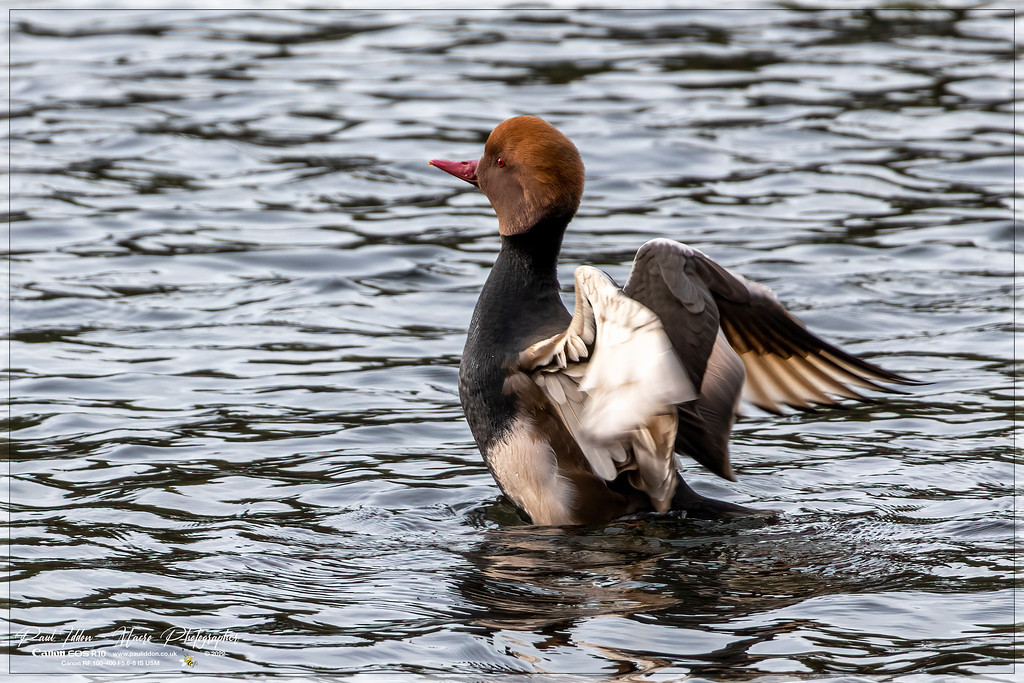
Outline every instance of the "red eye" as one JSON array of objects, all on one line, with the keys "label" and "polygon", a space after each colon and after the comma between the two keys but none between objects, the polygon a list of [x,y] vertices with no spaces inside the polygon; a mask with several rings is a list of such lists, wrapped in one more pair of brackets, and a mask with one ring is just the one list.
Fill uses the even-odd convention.
[{"label": "red eye", "polygon": [[505,162],[503,158],[499,157],[496,162],[498,167],[503,167],[505,166]]}]

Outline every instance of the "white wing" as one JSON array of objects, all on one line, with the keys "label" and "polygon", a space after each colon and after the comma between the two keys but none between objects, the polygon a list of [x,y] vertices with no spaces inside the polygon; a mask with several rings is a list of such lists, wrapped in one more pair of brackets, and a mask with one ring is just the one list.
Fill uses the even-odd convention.
[{"label": "white wing", "polygon": [[520,369],[527,373],[539,387],[581,449],[594,473],[609,482],[625,471],[633,487],[648,494],[656,511],[667,511],[676,483],[674,448],[677,418],[675,404],[692,401],[698,396],[656,315],[643,305],[624,295],[609,277],[596,268],[582,266],[575,271],[576,310],[566,331],[527,348],[520,356]]}]

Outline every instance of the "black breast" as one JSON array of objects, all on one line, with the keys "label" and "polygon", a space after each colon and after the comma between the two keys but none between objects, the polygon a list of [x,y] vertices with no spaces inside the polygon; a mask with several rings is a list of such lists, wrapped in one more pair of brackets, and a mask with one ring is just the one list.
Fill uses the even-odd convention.
[{"label": "black breast", "polygon": [[556,266],[561,234],[554,244],[546,243],[529,233],[525,235],[504,238],[502,247],[475,308],[460,366],[459,387],[460,397],[470,428],[479,447],[486,457],[488,446],[509,429],[518,409],[518,397],[504,391],[505,379],[521,351],[530,345],[565,330],[572,318],[560,300]]}]

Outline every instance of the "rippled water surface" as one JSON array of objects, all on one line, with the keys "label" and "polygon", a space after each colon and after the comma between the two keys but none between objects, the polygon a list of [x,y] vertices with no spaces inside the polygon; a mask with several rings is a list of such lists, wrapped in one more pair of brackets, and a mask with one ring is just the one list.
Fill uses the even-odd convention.
[{"label": "rippled water surface", "polygon": [[[11,530],[12,542],[10,667],[15,672],[360,673],[384,678],[535,673],[747,679],[765,675],[983,675],[1013,679],[1012,255],[1013,249],[1013,17],[1007,10],[425,11],[13,11],[11,17]],[[494,124],[524,112],[544,116],[574,139],[587,165],[587,190],[562,252],[562,283],[579,263],[597,264],[621,281],[638,245],[655,235],[679,239],[772,289],[817,332],[890,369],[930,383],[906,394],[842,411],[774,417],[749,408],[734,437],[735,485],[686,464],[687,479],[703,493],[785,513],[777,524],[646,521],[562,531],[527,526],[501,497],[473,445],[456,396],[457,367],[471,310],[498,247],[495,219],[483,194],[425,164],[430,157],[475,158]]]}]

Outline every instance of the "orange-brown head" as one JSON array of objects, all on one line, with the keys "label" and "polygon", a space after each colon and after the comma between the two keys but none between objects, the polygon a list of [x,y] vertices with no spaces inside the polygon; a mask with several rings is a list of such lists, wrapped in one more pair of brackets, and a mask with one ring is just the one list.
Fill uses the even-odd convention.
[{"label": "orange-brown head", "polygon": [[430,164],[477,186],[486,194],[498,217],[500,235],[516,235],[526,232],[545,219],[570,220],[578,208],[584,185],[584,167],[576,146],[563,134],[540,117],[520,116],[505,120],[492,131],[486,143],[483,156],[477,161],[463,161],[431,160]]}]

